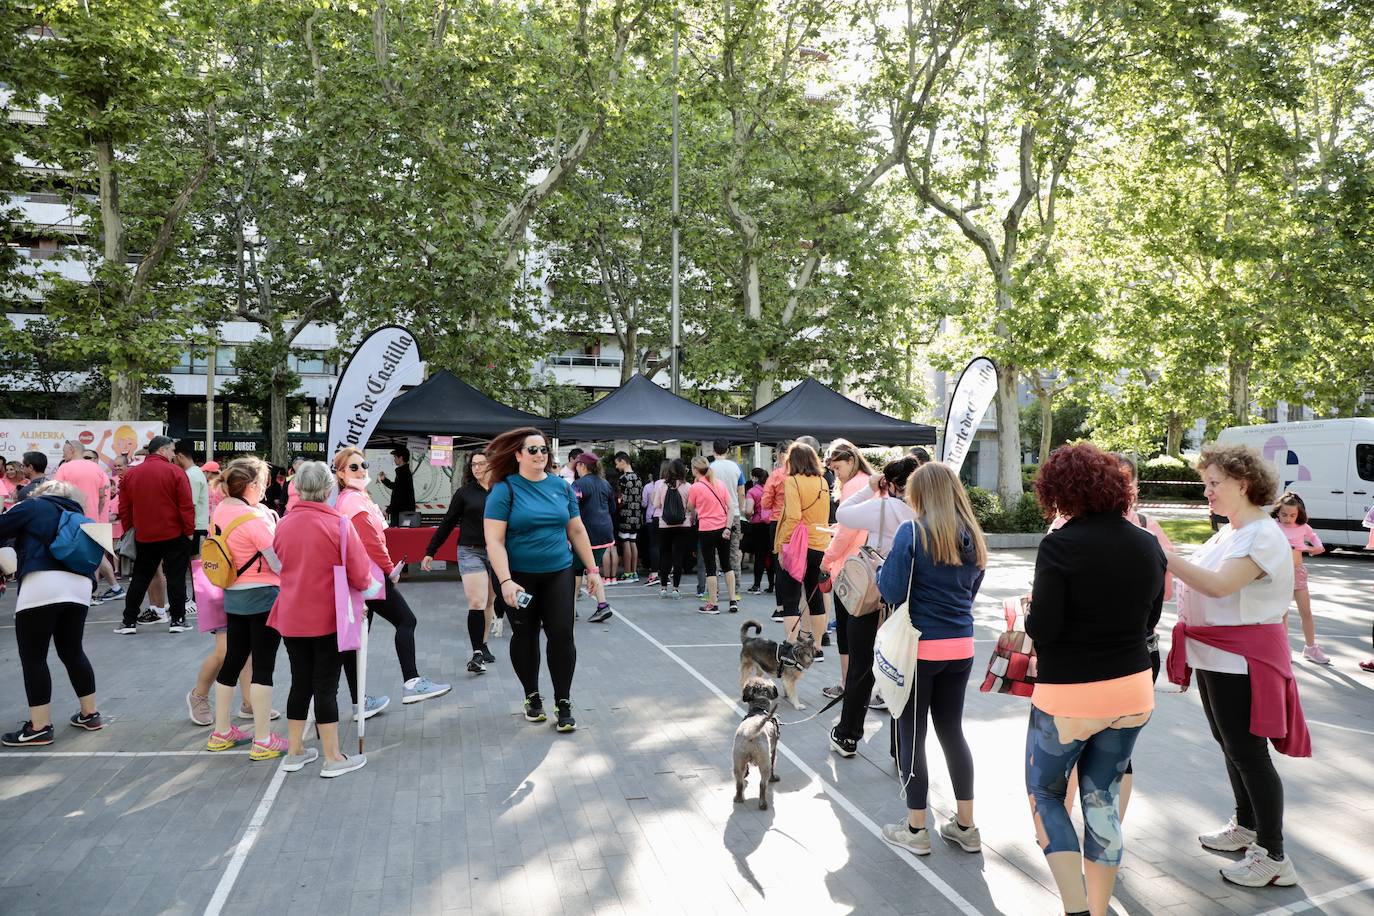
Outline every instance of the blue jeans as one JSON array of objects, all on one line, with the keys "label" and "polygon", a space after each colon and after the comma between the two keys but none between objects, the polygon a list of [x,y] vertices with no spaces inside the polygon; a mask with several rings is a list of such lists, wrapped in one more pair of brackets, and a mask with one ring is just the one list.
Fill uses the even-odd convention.
[{"label": "blue jeans", "polygon": [[[1077,835],[1064,805],[1069,774],[1078,766],[1079,788],[1085,827],[1082,854],[1086,860],[1110,867],[1119,867],[1124,849],[1118,802],[1121,779],[1131,759],[1133,748],[1144,723],[1124,729],[1105,721],[1096,732],[1085,738],[1062,742],[1056,718],[1032,706],[1026,741],[1026,787],[1048,843],[1042,847],[1045,854],[1080,851]],[[1070,723],[1084,720],[1060,719]]]}]

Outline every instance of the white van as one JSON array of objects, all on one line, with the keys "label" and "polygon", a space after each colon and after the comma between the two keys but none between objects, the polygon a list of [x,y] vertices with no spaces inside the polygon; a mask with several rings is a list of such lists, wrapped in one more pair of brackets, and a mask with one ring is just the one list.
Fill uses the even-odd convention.
[{"label": "white van", "polygon": [[1353,418],[1270,424],[1228,428],[1219,435],[1219,442],[1251,444],[1277,465],[1280,475],[1280,491],[1291,490],[1300,495],[1306,504],[1310,525],[1328,546],[1364,548],[1369,540],[1369,533],[1362,524],[1374,501],[1374,418]]}]

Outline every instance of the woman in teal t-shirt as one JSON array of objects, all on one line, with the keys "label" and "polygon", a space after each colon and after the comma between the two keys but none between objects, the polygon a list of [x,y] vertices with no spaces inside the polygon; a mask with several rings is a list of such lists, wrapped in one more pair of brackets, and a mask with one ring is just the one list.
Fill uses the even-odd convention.
[{"label": "woman in teal t-shirt", "polygon": [[511,624],[511,659],[525,694],[525,718],[537,723],[547,720],[539,690],[539,629],[546,635],[548,663],[556,703],[558,732],[571,732],[576,726],[571,712],[570,691],[575,666],[573,565],[575,552],[593,589],[600,585],[600,577],[572,488],[564,479],[546,473],[550,453],[545,438],[537,429],[527,427],[509,431],[494,439],[487,450],[490,490],[486,501],[484,526],[489,560],[499,584],[498,602]]}]

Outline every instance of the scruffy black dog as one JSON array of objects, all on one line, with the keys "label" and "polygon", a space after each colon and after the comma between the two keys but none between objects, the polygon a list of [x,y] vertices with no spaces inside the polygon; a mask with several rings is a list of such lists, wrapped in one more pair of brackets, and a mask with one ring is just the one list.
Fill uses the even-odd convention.
[{"label": "scruffy black dog", "polygon": [[780,643],[761,637],[750,637],[750,630],[762,633],[761,623],[749,619],[740,627],[742,646],[740,657],[741,689],[745,686],[751,676],[758,675],[781,678],[784,694],[795,710],[801,710],[805,708],[798,698],[797,683],[802,673],[813,664],[815,656],[814,636],[805,628],[800,632],[797,643]]},{"label": "scruffy black dog", "polygon": [[768,810],[768,787],[771,782],[780,781],[774,772],[779,730],[779,725],[774,713],[777,705],[778,689],[772,681],[761,677],[754,677],[747,680],[742,690],[741,701],[748,705],[748,712],[735,733],[733,748],[733,768],[736,789],[734,801],[742,804],[748,768],[751,763],[760,771],[759,810]]}]

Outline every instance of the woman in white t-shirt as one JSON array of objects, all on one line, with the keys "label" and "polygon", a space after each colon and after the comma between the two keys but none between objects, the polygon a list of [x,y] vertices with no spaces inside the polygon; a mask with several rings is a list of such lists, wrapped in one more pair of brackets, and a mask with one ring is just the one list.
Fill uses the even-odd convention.
[{"label": "woman in white t-shirt", "polygon": [[[1168,569],[1182,583],[1178,597],[1180,618],[1189,625],[1218,627],[1282,623],[1293,589],[1293,567],[1289,543],[1278,525],[1263,508],[1277,496],[1278,480],[1275,468],[1250,446],[1212,444],[1203,449],[1197,464],[1211,511],[1230,521],[1187,561],[1170,552]],[[1222,749],[1235,800],[1235,815],[1222,830],[1198,837],[1204,847],[1219,851],[1246,851],[1243,860],[1219,870],[1225,880],[1245,886],[1291,886],[1297,881],[1293,865],[1282,849],[1283,786],[1269,756],[1268,739],[1250,733],[1251,684],[1247,659],[1190,638],[1186,647],[1188,664],[1196,671],[1203,707],[1215,739]]]}]

